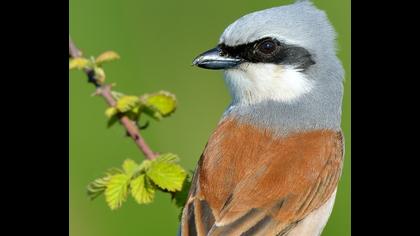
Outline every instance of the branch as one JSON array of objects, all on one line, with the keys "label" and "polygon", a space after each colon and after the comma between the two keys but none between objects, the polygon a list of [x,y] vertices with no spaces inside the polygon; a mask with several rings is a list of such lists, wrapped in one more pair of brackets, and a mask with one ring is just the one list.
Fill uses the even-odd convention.
[{"label": "branch", "polygon": [[[128,135],[131,137],[138,147],[146,157],[147,159],[152,160],[156,158],[158,154],[152,151],[152,150],[147,144],[141,135],[136,125],[126,116],[121,116],[119,120],[126,130]],[[107,84],[102,85],[96,80],[95,75],[93,70],[89,69],[85,69],[84,71],[88,78],[88,82],[93,84],[96,89],[96,94],[101,95],[109,106],[113,107],[117,104],[111,93],[111,85]],[[72,40],[69,36],[69,57],[74,58],[81,57],[82,53],[76,46]]]}]

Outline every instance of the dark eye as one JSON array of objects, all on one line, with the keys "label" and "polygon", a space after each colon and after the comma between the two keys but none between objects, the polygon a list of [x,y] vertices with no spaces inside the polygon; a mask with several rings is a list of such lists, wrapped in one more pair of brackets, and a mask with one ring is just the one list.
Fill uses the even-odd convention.
[{"label": "dark eye", "polygon": [[275,51],[275,50],[277,46],[275,42],[271,40],[266,40],[262,42],[258,45],[258,50],[263,53],[265,54],[269,54]]}]

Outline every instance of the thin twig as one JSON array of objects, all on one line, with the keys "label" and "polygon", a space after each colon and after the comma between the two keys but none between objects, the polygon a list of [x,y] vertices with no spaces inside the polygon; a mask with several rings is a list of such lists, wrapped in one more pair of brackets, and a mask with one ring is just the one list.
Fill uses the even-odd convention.
[{"label": "thin twig", "polygon": [[[124,127],[129,135],[133,140],[146,157],[147,159],[152,160],[157,157],[157,153],[153,152],[152,150],[145,141],[141,135],[136,125],[126,116],[121,116],[119,119],[120,122]],[[117,104],[111,93],[111,85],[107,84],[102,85],[98,83],[95,77],[93,70],[89,69],[84,70],[88,78],[88,82],[92,83],[96,88],[96,94],[101,95],[105,100],[109,106],[113,107]],[[81,51],[79,50],[73,42],[69,35],[69,56],[73,58],[81,57],[82,55]]]}]

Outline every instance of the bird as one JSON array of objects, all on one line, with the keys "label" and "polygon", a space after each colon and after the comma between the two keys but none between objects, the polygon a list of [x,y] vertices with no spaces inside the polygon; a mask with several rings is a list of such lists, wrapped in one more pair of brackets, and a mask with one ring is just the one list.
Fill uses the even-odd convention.
[{"label": "bird", "polygon": [[210,137],[198,162],[182,214],[178,235],[187,236],[247,236],[251,235],[278,236],[317,236],[321,234],[332,212],[338,185],[342,172],[344,153],[344,139],[341,127],[341,111],[343,94],[344,72],[342,64],[337,55],[337,35],[325,11],[319,9],[310,1],[297,1],[291,4],[279,6],[250,13],[241,17],[227,27],[222,34],[216,47],[201,54],[194,59],[193,65],[205,69],[222,70],[225,83],[231,96],[231,101]]}]

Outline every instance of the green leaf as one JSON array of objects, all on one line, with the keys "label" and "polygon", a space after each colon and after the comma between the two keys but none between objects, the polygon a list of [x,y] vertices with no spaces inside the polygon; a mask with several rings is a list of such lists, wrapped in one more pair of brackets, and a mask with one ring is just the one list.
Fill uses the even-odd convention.
[{"label": "green leaf", "polygon": [[152,161],[148,160],[145,160],[141,163],[140,163],[132,175],[132,178],[136,178],[138,176],[142,174],[145,174],[147,172],[151,165]]},{"label": "green leaf", "polygon": [[111,168],[107,170],[106,173],[108,175],[112,175],[121,174],[125,173],[120,169],[116,168]]},{"label": "green leaf", "polygon": [[142,112],[148,115],[156,120],[160,121],[163,117],[158,110],[151,106],[143,106],[142,108]]},{"label": "green leaf", "polygon": [[117,116],[113,116],[108,120],[107,125],[108,129],[109,128],[115,124],[118,120],[119,118]]},{"label": "green leaf", "polygon": [[112,51],[106,51],[97,57],[95,61],[96,64],[99,65],[103,64],[105,62],[110,62],[119,59],[120,57],[116,52]]},{"label": "green leaf", "polygon": [[167,190],[172,192],[177,191],[181,191],[183,183],[187,175],[186,171],[178,165],[170,162],[164,161],[155,160],[151,163],[150,167],[146,173],[149,178],[158,186],[163,190]]},{"label": "green leaf", "polygon": [[141,174],[133,180],[132,180],[130,184],[131,190],[131,194],[136,201],[140,204],[146,204],[152,202],[155,194],[155,190],[153,186],[148,178],[145,174]]},{"label": "green leaf", "polygon": [[88,197],[92,200],[93,200],[103,193],[105,190],[107,185],[110,178],[110,176],[105,176],[101,178],[99,178],[93,181],[88,185],[87,190]]},{"label": "green leaf", "polygon": [[140,170],[147,171],[149,169],[152,163],[153,162],[149,160],[145,160],[139,165],[138,170],[142,171]]},{"label": "green leaf", "polygon": [[138,97],[136,96],[122,96],[117,102],[116,108],[121,112],[126,112],[138,106],[139,106],[140,102]]},{"label": "green leaf", "polygon": [[103,83],[105,80],[106,76],[104,70],[100,67],[94,67],[94,69],[95,79],[101,83]]},{"label": "green leaf", "polygon": [[160,91],[160,92],[152,94],[147,94],[142,96],[141,99],[145,106],[149,108],[149,111],[145,110],[145,112],[152,116],[152,117],[159,119],[159,117],[154,117],[158,115],[154,114],[157,112],[161,117],[166,117],[170,115],[174,112],[175,112],[177,103],[175,95],[170,93],[166,91]]},{"label": "green leaf", "polygon": [[162,154],[153,161],[160,162],[165,162],[174,163],[179,162],[179,157],[176,155],[172,153],[164,153],[166,154]]},{"label": "green leaf", "polygon": [[139,120],[140,112],[140,106],[137,106],[128,111],[123,114],[126,115],[129,119],[133,121],[137,121]]},{"label": "green leaf", "polygon": [[97,179],[93,181],[88,185],[87,190],[88,197],[92,200],[96,198],[104,192],[109,181],[112,175],[121,174],[123,173],[120,169],[116,168],[112,168],[108,170],[107,170],[105,176]]},{"label": "green leaf", "polygon": [[88,59],[80,57],[76,57],[78,58],[71,58],[69,61],[69,69],[82,69],[86,67],[90,64],[90,61]]},{"label": "green leaf", "polygon": [[192,177],[190,176],[188,176],[185,180],[183,184],[182,189],[181,191],[178,191],[173,194],[173,198],[175,202],[175,205],[182,208],[184,207],[187,200],[188,196],[192,181]]},{"label": "green leaf", "polygon": [[126,95],[120,92],[115,91],[111,91],[111,94],[115,100],[119,100],[121,97],[126,96]]},{"label": "green leaf", "polygon": [[118,209],[127,198],[129,184],[130,176],[129,176],[125,174],[117,174],[112,176],[111,176],[109,182],[108,180],[107,186],[105,192],[105,198],[107,203],[112,210]]},{"label": "green leaf", "polygon": [[139,165],[134,161],[130,159],[126,159],[123,164],[123,166],[122,164],[123,169],[127,175],[131,177],[134,173],[138,167]]},{"label": "green leaf", "polygon": [[143,130],[147,128],[149,126],[150,122],[149,121],[145,121],[147,122],[143,125],[142,125],[138,123],[137,122],[137,127],[141,130]]},{"label": "green leaf", "polygon": [[108,107],[105,112],[105,115],[109,118],[110,118],[117,114],[118,112],[117,108],[113,107]]},{"label": "green leaf", "polygon": [[109,128],[115,124],[119,119],[118,115],[117,117],[118,112],[117,108],[113,107],[108,107],[105,112],[105,114],[108,118],[107,127]]}]

